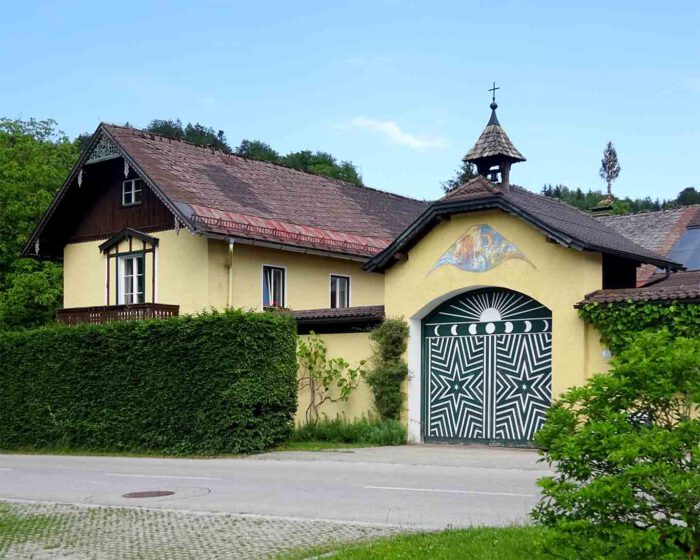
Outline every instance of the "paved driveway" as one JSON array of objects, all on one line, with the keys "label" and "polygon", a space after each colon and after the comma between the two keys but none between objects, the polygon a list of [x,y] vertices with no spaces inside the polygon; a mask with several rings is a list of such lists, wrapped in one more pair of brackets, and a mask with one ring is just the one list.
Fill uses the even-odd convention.
[{"label": "paved driveway", "polygon": [[[416,529],[440,529],[448,526],[497,525],[526,522],[528,512],[537,500],[536,479],[549,472],[537,460],[537,454],[531,450],[425,445],[324,452],[278,452],[240,459],[179,459],[9,455],[0,455],[0,499],[25,500],[93,505],[144,506],[169,510],[249,514],[294,520],[323,520],[397,526]],[[124,498],[124,493],[160,490],[175,492],[166,497]]]}]

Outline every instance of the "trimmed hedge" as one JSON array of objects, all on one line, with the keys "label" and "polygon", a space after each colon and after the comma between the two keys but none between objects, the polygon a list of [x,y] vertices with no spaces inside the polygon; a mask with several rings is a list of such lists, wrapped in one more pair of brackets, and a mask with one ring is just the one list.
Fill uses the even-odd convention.
[{"label": "trimmed hedge", "polygon": [[21,332],[0,333],[0,449],[23,449],[27,448],[120,451],[147,451],[168,454],[208,454],[257,452],[271,447],[290,436],[297,404],[296,339],[294,320],[281,314],[231,311],[170,319],[114,323],[102,325],[56,326]]}]

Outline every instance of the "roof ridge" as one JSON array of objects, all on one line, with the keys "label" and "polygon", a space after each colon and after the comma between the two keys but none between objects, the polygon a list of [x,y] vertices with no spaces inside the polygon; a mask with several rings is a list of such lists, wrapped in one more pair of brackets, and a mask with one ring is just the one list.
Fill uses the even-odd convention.
[{"label": "roof ridge", "polygon": [[239,158],[243,160],[271,166],[288,170],[294,172],[315,177],[321,177],[327,180],[349,187],[365,189],[393,197],[425,204],[430,202],[426,200],[421,200],[404,195],[394,193],[381,189],[364,185],[357,185],[351,182],[312,172],[300,170],[285,164],[256,159],[251,157],[241,155],[233,152],[229,153],[211,146],[202,146],[183,139],[172,138],[144,130],[136,127],[104,122],[100,122],[101,125],[109,126],[127,130],[137,132],[171,142],[178,142],[186,145],[216,153],[226,157]]}]

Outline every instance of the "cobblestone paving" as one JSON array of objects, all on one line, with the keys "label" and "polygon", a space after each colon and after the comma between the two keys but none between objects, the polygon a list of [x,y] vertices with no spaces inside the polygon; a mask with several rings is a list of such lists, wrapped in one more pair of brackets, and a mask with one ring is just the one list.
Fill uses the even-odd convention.
[{"label": "cobblestone paving", "polygon": [[111,559],[127,560],[232,559],[273,558],[287,551],[338,542],[348,542],[400,533],[403,529],[393,526],[373,525],[212,513],[193,513],[169,510],[48,504],[4,503],[13,513],[21,517],[49,516],[49,521],[38,525],[36,530],[19,538],[11,531],[0,531],[0,559],[64,560]]}]

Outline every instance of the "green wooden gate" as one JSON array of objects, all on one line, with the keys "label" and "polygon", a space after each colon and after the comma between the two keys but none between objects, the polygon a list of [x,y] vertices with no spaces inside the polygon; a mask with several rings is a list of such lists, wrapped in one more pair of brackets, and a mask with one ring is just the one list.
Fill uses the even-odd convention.
[{"label": "green wooden gate", "polygon": [[520,293],[500,288],[488,288],[466,292],[442,304],[423,320],[422,431],[426,442],[476,442],[518,445],[527,444],[542,425],[551,400],[551,312],[536,301]]}]

